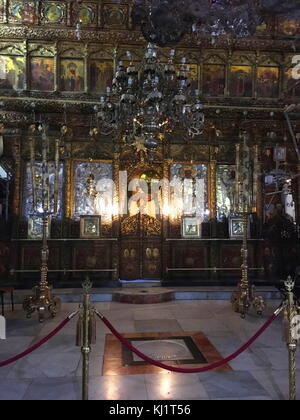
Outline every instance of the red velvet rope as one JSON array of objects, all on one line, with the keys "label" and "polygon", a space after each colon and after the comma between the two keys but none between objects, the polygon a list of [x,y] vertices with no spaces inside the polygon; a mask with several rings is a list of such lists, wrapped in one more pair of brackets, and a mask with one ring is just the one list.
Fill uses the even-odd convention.
[{"label": "red velvet rope", "polygon": [[115,329],[106,318],[97,313],[97,314],[103,322],[121,343],[143,360],[151,364],[166,370],[175,372],[184,373],[200,373],[212,370],[222,366],[228,363],[234,359],[247,349],[271,324],[275,320],[279,314],[277,310],[270,318],[258,331],[253,337],[238,350],[228,357],[222,360],[200,368],[190,368],[190,369],[172,366],[161,363],[149,357],[142,353],[136,348],[126,339],[117,331]]},{"label": "red velvet rope", "polygon": [[72,317],[68,317],[54,330],[49,334],[37,343],[32,346],[25,351],[16,356],[9,359],[3,362],[0,362],[0,368],[8,365],[11,364],[24,357],[36,350],[36,349],[40,347],[52,338],[60,331],[64,328],[67,323],[72,319]]}]

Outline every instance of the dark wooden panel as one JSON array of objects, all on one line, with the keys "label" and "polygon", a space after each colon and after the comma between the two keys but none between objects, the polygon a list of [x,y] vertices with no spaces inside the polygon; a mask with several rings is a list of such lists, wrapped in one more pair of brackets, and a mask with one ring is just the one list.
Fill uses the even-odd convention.
[{"label": "dark wooden panel", "polygon": [[135,280],[141,278],[140,267],[140,255],[141,247],[139,241],[129,241],[127,242],[123,242],[121,246],[120,253],[120,276],[122,280]]}]

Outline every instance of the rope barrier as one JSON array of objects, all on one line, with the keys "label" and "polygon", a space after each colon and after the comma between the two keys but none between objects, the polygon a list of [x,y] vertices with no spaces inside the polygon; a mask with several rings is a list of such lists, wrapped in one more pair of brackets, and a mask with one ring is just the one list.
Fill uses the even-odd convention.
[{"label": "rope barrier", "polygon": [[40,347],[52,338],[66,326],[70,321],[73,317],[77,315],[78,311],[77,311],[72,314],[68,316],[65,320],[60,323],[57,328],[56,328],[49,334],[41,340],[23,352],[5,361],[1,362],[0,363],[0,368],[1,368],[10,364],[11,364],[24,357],[31,353]]},{"label": "rope barrier", "polygon": [[167,365],[151,358],[141,352],[135,347],[115,329],[112,325],[103,315],[96,311],[95,311],[97,315],[119,341],[131,351],[139,357],[146,362],[163,369],[174,372],[183,373],[201,373],[215,369],[220,367],[228,363],[237,357],[251,346],[263,333],[272,323],[278,316],[283,308],[279,307],[274,313],[249,341],[247,341],[242,347],[232,354],[226,358],[222,360],[200,368],[184,368],[173,366]]}]

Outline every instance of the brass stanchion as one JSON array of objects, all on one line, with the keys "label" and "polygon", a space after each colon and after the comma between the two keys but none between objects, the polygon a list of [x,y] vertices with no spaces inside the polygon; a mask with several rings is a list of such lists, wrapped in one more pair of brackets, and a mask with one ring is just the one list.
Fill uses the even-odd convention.
[{"label": "brass stanchion", "polygon": [[84,294],[83,295],[83,303],[81,309],[81,313],[79,317],[77,328],[77,337],[76,342],[77,346],[81,346],[82,360],[82,400],[88,400],[89,390],[89,361],[91,350],[91,344],[94,344],[96,340],[96,327],[95,323],[94,310],[90,304],[90,293],[92,286],[90,280],[87,276],[85,281],[82,285]]},{"label": "brass stanchion", "polygon": [[299,312],[299,307],[295,299],[293,291],[295,283],[290,276],[285,282],[285,288],[287,292],[286,297],[285,303],[284,314],[285,322],[288,328],[286,332],[286,338],[288,350],[289,368],[289,400],[296,400],[296,358],[297,342],[299,338],[298,323],[297,316]]}]

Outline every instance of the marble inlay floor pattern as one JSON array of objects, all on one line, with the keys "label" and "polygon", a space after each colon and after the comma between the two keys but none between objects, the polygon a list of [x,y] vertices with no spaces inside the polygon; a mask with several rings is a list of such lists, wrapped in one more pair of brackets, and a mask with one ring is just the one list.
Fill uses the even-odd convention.
[{"label": "marble inlay floor pattern", "polygon": [[[133,345],[150,357],[171,366],[179,366],[189,368],[202,367],[224,359],[203,333],[199,332],[185,332],[181,333],[173,332],[161,332],[159,333],[128,333],[123,335]],[[112,334],[107,334],[106,339],[103,363],[103,375],[123,375],[160,373],[165,370],[140,360],[121,344],[119,340],[115,338]],[[141,342],[148,340],[171,340],[173,339],[188,343],[186,355],[191,354],[183,360],[171,353],[169,361],[167,356],[164,361],[157,355],[153,354],[153,351],[149,352],[141,346]],[[225,365],[217,370],[220,371],[226,371],[231,370],[230,365]]]},{"label": "marble inlay floor pattern", "polygon": [[[90,371],[89,396],[91,400],[206,400],[230,399],[255,400],[288,400],[288,354],[286,345],[282,340],[282,317],[280,316],[268,329],[247,351],[231,362],[225,370],[194,374],[172,373],[146,364],[123,366],[123,349],[100,319],[97,325],[97,344],[93,345],[90,357]],[[145,338],[155,339],[165,337],[182,339],[188,335],[194,339],[199,333],[199,348],[205,358],[209,362],[227,357],[253,336],[279,305],[280,301],[268,300],[268,307],[261,318],[253,311],[244,320],[237,314],[233,312],[229,301],[208,300],[183,300],[155,304],[141,305],[112,302],[94,302],[95,308],[104,314],[119,332],[131,339],[141,341]],[[35,352],[13,364],[0,369],[0,400],[81,400],[82,367],[80,348],[75,347],[76,327],[77,319],[74,318],[58,335]],[[24,350],[48,334],[67,316],[78,308],[78,303],[63,303],[62,308],[55,319],[50,319],[40,325],[35,315],[28,321],[20,305],[16,305],[16,312],[12,312],[9,304],[5,309],[7,320],[7,340],[0,340],[0,362]],[[300,399],[300,350],[296,353],[297,363],[297,399]],[[190,368],[198,365],[193,363],[185,366]],[[168,364],[173,363],[169,360],[163,360]],[[106,348],[110,343],[109,353]]]}]

